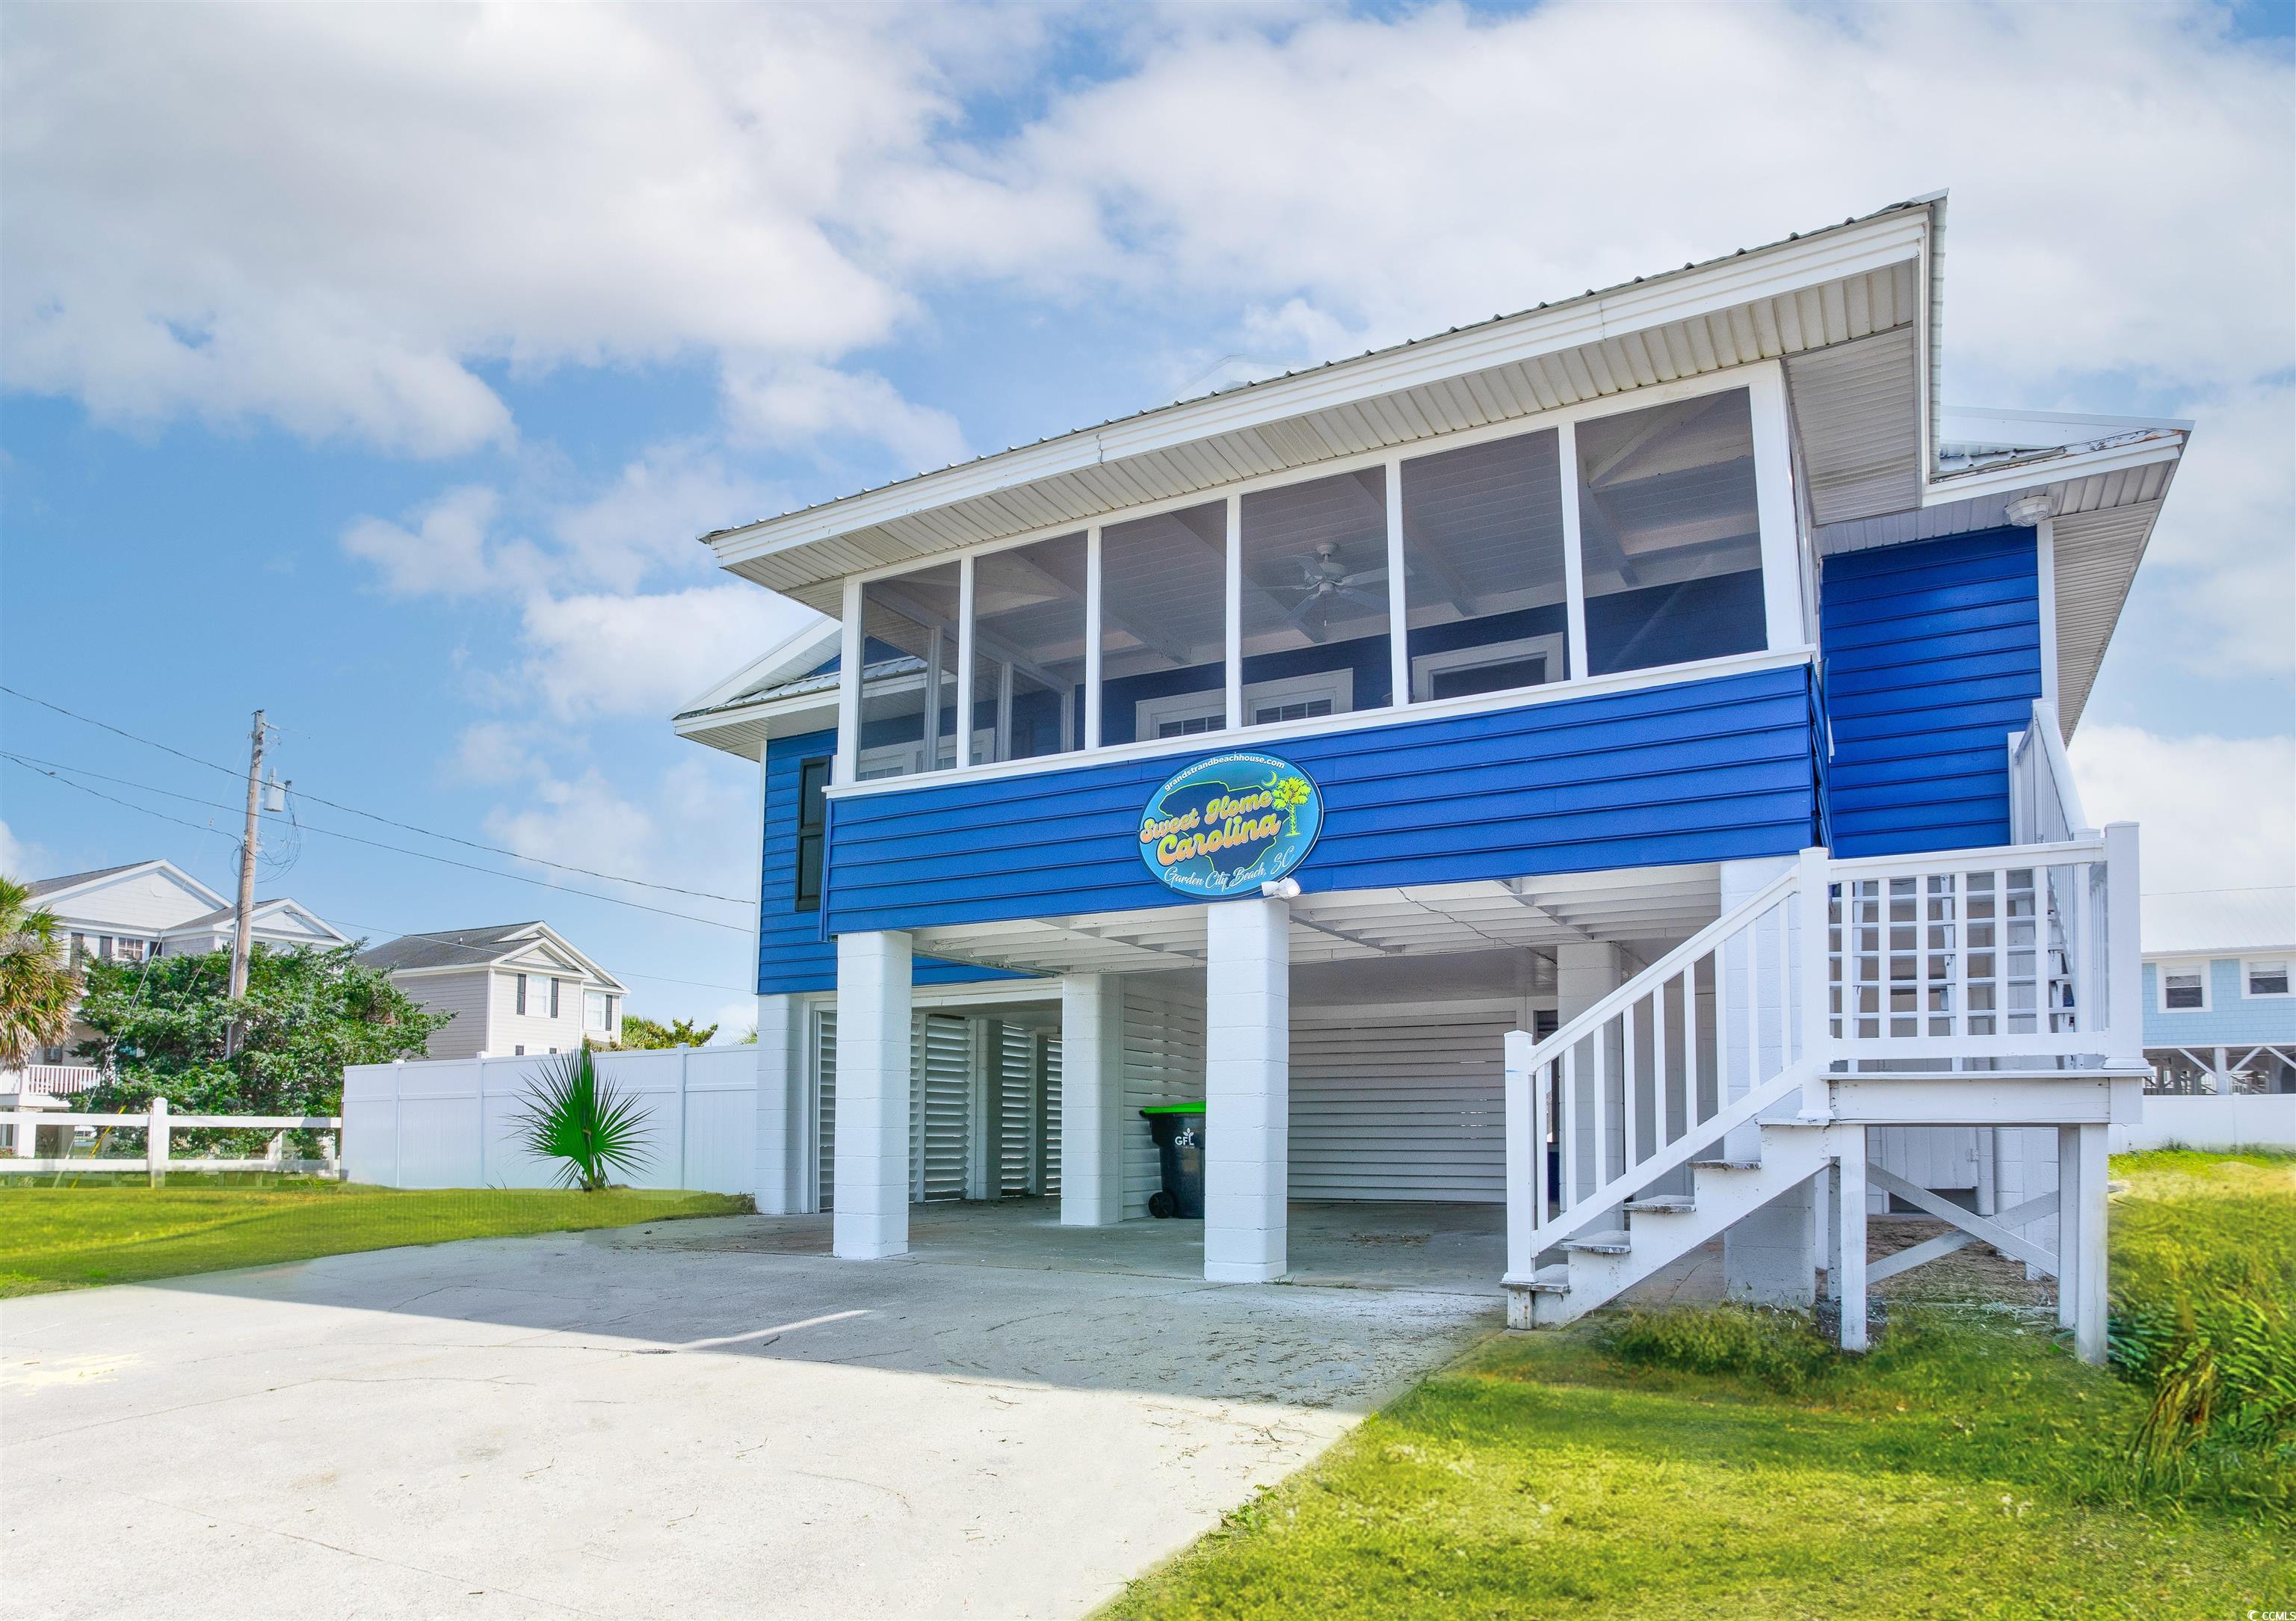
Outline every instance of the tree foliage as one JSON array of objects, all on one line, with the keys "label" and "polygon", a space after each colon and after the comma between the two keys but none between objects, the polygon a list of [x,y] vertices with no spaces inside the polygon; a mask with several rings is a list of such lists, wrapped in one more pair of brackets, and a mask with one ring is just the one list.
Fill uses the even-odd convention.
[{"label": "tree foliage", "polygon": [[57,922],[51,912],[32,905],[27,887],[0,875],[0,1063],[20,1065],[33,1061],[39,1048],[62,1042],[69,1027],[71,1008],[81,989],[81,975],[67,962],[57,937]]},{"label": "tree foliage", "polygon": [[667,1025],[625,1012],[621,1021],[621,1037],[618,1044],[622,1049],[647,1050],[704,1046],[717,1034],[718,1024],[698,1028],[691,1019],[678,1019]]},{"label": "tree foliage", "polygon": [[[85,1106],[99,1111],[135,1111],[163,1095],[174,1111],[200,1114],[339,1114],[344,1067],[422,1056],[428,1036],[452,1016],[428,1013],[398,989],[381,971],[356,963],[350,946],[328,951],[273,950],[258,943],[250,954],[248,995],[236,1004],[227,997],[229,951],[152,959],[142,963],[91,963],[79,1019],[94,1036],[78,1048],[83,1060],[105,1065],[109,1075]],[[227,1039],[234,1021],[243,1027],[236,1052]]]}]

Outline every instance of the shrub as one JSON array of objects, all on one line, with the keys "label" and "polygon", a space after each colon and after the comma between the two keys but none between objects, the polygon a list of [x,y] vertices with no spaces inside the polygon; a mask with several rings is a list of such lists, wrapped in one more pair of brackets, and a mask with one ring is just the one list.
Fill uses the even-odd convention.
[{"label": "shrub", "polygon": [[1788,1310],[1737,1304],[1722,1304],[1656,1311],[1629,1310],[1609,1322],[1603,1336],[1607,1348],[1622,1362],[1706,1374],[1737,1374],[1784,1390],[1799,1390],[1825,1377],[1839,1356],[1807,1315]]}]

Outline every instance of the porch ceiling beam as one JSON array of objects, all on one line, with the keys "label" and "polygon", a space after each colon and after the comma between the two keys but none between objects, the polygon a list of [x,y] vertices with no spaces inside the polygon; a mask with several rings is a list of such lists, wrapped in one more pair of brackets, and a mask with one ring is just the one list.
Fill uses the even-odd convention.
[{"label": "porch ceiling beam", "polygon": [[1032,920],[1038,928],[1103,946],[1115,946],[1160,956],[1175,956],[1198,962],[1208,961],[1205,954],[1188,950],[1183,946],[1151,945],[1136,938],[1130,938],[1111,930],[1105,932],[1045,920]]},{"label": "porch ceiling beam", "polygon": [[[1402,523],[1406,575],[1415,557],[1462,618],[1474,618],[1476,600],[1443,550],[1403,518]],[[1354,490],[1384,519],[1385,506],[1382,497],[1373,494],[1367,476],[1379,469],[1365,468],[1347,476]],[[1400,503],[1400,489],[1388,491],[1384,499]]]},{"label": "porch ceiling beam", "polygon": [[1560,916],[1547,906],[1534,899],[1520,887],[1524,880],[1518,880],[1506,881],[1502,887],[1504,891],[1519,905],[1540,919],[1581,943],[1596,945],[1606,944],[1590,933]]},{"label": "porch ceiling beam", "polygon": [[1290,916],[1291,922],[1306,929],[1383,955],[1401,955],[1405,948],[1396,946],[1385,945],[1354,932],[1321,922],[1295,912]]}]

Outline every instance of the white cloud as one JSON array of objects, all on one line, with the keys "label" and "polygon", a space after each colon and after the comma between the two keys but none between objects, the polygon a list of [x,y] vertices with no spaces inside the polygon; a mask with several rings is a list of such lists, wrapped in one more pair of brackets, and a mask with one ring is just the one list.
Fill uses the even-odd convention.
[{"label": "white cloud", "polygon": [[414,454],[445,454],[510,438],[511,415],[472,363],[496,359],[529,369],[738,351],[822,359],[884,338],[911,307],[906,293],[838,245],[832,225],[887,162],[915,153],[949,109],[924,31],[886,8],[281,8],[207,13],[57,7],[12,13],[4,68],[6,232],[0,317],[12,388],[76,397],[105,421],[267,419],[311,438],[346,436]]},{"label": "white cloud", "polygon": [[499,493],[480,485],[454,487],[409,515],[406,525],[365,515],[352,521],[341,537],[344,550],[374,566],[386,590],[400,595],[436,594],[455,597],[472,595],[495,586],[496,577],[488,541],[490,528],[500,507]]},{"label": "white cloud", "polygon": [[522,667],[521,684],[560,717],[622,715],[661,717],[796,630],[811,611],[743,582],[635,596],[596,594],[531,598],[522,611],[522,641],[529,654]]},{"label": "white cloud", "polygon": [[2229,739],[2206,735],[2172,739],[2127,725],[2087,725],[2079,730],[2069,752],[2085,813],[2093,824],[2135,820],[2142,828],[2140,860],[2145,893],[2155,894],[2296,884],[2296,738]]},{"label": "white cloud", "polygon": [[0,822],[0,873],[22,883],[52,874],[53,856],[43,846],[19,839],[4,820]]},{"label": "white cloud", "polygon": [[813,363],[730,363],[722,380],[729,424],[736,436],[777,446],[836,438],[875,439],[914,470],[943,466],[967,456],[964,437],[955,419],[943,411],[910,404],[882,376],[850,373]]},{"label": "white cloud", "polygon": [[584,581],[613,589],[631,590],[656,569],[691,574],[713,561],[697,540],[704,532],[780,510],[788,503],[769,486],[730,469],[722,456],[702,446],[679,443],[655,446],[623,468],[612,485],[586,500],[558,507],[549,519],[550,534],[562,550],[562,561]]}]

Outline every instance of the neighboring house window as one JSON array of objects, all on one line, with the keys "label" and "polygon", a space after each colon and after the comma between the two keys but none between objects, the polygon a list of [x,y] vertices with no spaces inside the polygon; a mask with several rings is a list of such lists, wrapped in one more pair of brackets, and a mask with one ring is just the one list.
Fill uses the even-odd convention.
[{"label": "neighboring house window", "polygon": [[521,1056],[525,1054],[525,1048],[522,1044],[514,1044],[513,1051],[513,1055]]},{"label": "neighboring house window", "polygon": [[550,979],[549,1017],[554,1019],[561,1016],[561,980],[554,975]]},{"label": "neighboring house window", "polygon": [[528,976],[522,972],[515,975],[515,990],[514,1011],[520,1016],[528,1012]]},{"label": "neighboring house window", "polygon": [[75,932],[70,937],[70,962],[75,969],[82,966],[87,959],[89,953],[86,936]]},{"label": "neighboring house window", "polygon": [[2249,961],[2243,965],[2246,995],[2251,998],[2287,996],[2291,995],[2290,962],[2284,959]]},{"label": "neighboring house window", "polygon": [[2159,970],[2161,979],[2161,1005],[2164,1011],[2207,1011],[2207,967],[2205,963],[2194,964],[2162,964]]},{"label": "neighboring house window", "polygon": [[603,1033],[610,1028],[610,998],[605,993],[594,991],[585,992],[585,1029]]},{"label": "neighboring house window", "polygon": [[801,913],[820,910],[825,851],[826,787],[831,772],[831,760],[824,758],[805,761],[800,767],[794,909]]}]

